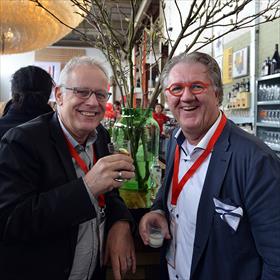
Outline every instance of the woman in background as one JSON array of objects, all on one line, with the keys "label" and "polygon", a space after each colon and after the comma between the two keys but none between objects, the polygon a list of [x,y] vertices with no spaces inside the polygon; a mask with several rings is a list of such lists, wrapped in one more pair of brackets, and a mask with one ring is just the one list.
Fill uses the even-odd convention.
[{"label": "woman in background", "polygon": [[0,138],[11,128],[26,122],[42,114],[52,111],[52,108],[47,104],[51,93],[54,86],[54,82],[51,76],[44,70],[36,66],[28,66],[21,68],[14,73],[12,77],[11,84],[12,99],[8,101],[3,111],[3,115],[0,119]]},{"label": "woman in background", "polygon": [[164,107],[162,104],[158,103],[156,103],[155,106],[153,113],[153,117],[157,122],[159,126],[160,130],[159,153],[161,160],[165,161],[165,140],[166,136],[163,129],[163,125],[171,119],[164,113],[163,112]]}]

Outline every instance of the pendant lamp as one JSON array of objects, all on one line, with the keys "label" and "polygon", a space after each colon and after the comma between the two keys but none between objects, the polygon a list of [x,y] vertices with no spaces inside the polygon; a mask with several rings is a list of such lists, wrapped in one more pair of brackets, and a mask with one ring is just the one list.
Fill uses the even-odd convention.
[{"label": "pendant lamp", "polygon": [[[61,39],[67,34],[71,32],[71,28],[65,26],[62,22],[73,28],[77,27],[82,21],[86,15],[84,11],[89,11],[91,7],[90,5],[90,1],[76,0],[85,8],[82,12],[77,6],[73,4],[71,0],[42,0],[38,1],[30,0],[0,0],[0,54],[10,54],[26,52],[43,48],[51,45]],[[46,8],[48,10],[43,9],[40,5]]]}]

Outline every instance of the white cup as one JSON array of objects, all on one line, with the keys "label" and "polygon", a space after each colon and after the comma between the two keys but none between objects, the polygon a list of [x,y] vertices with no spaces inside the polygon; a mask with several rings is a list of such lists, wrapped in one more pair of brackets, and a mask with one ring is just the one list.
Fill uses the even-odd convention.
[{"label": "white cup", "polygon": [[162,246],[164,238],[160,227],[155,225],[150,225],[149,228],[149,246],[154,248],[158,248]]}]

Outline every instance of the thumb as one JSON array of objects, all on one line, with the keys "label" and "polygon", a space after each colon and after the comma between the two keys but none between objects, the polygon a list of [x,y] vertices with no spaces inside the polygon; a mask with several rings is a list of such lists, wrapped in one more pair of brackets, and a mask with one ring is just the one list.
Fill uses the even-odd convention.
[{"label": "thumb", "polygon": [[165,239],[171,239],[172,238],[170,233],[169,230],[168,226],[164,226],[162,229],[163,234]]}]

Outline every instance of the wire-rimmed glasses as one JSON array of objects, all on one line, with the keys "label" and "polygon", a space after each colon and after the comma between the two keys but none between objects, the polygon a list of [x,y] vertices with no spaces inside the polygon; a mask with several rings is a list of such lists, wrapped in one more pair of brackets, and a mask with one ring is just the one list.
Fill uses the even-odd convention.
[{"label": "wire-rimmed glasses", "polygon": [[66,90],[70,90],[78,97],[85,100],[90,98],[92,94],[94,94],[97,100],[101,102],[105,102],[108,101],[109,97],[110,97],[111,93],[106,91],[96,90],[97,91],[88,88],[70,87],[63,86]]}]

